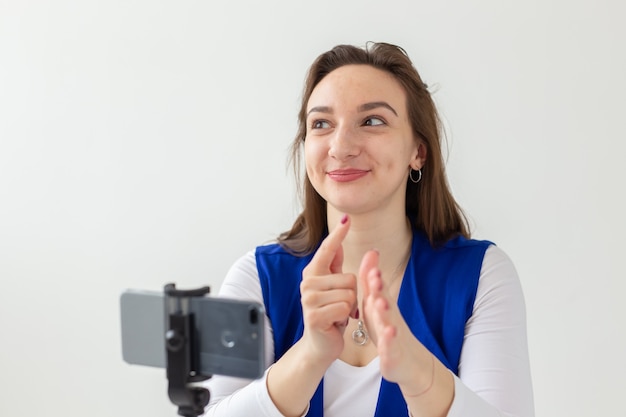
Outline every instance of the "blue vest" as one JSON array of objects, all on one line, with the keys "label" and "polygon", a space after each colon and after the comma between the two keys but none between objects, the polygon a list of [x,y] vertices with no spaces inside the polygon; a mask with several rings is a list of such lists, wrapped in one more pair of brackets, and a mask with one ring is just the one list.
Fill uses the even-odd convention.
[{"label": "blue vest", "polygon": [[[472,313],[480,272],[485,251],[491,243],[486,241],[469,240],[462,237],[454,238],[441,247],[433,248],[423,232],[414,231],[411,256],[408,263],[398,297],[398,306],[405,320],[414,334],[444,365],[457,374],[466,323]],[[299,287],[302,277],[302,271],[312,258],[312,254],[302,258],[290,254],[277,244],[256,247],[256,259],[266,312],[272,324],[276,361],[303,335],[303,320]],[[407,406],[398,385],[382,378],[375,417],[392,416],[407,416]],[[311,400],[307,417],[323,417],[323,379]]]}]

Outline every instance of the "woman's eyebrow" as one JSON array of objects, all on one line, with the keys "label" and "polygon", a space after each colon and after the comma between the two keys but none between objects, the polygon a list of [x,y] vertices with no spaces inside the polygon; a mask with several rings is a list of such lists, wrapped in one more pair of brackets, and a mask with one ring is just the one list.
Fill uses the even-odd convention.
[{"label": "woman's eyebrow", "polygon": [[[394,115],[399,116],[395,110],[392,106],[387,103],[383,101],[378,101],[376,102],[372,102],[361,104],[363,105],[358,106],[357,111],[362,112],[367,111],[382,107],[387,109],[391,111]],[[307,111],[307,116],[314,112],[333,114],[333,109],[328,106],[316,106]]]},{"label": "woman's eyebrow", "polygon": [[392,106],[387,103],[383,101],[380,101],[376,102],[372,102],[363,104],[358,107],[358,111],[361,112],[372,110],[381,107],[387,108],[397,116],[398,116],[397,112],[394,110]]},{"label": "woman's eyebrow", "polygon": [[312,112],[328,113],[332,114],[333,112],[332,108],[327,106],[318,106],[311,108],[307,113],[307,118]]}]

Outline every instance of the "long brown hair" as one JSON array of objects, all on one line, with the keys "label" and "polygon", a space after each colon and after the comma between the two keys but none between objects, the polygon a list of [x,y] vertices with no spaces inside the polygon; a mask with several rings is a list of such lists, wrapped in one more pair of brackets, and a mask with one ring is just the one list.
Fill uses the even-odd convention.
[{"label": "long brown hair", "polygon": [[426,86],[404,50],[400,47],[386,43],[368,43],[364,49],[349,45],[339,45],[319,56],[310,68],[305,82],[299,114],[299,129],[291,147],[291,155],[303,209],[290,230],[284,232],[278,236],[279,243],[292,253],[304,255],[314,251],[327,231],[326,202],[313,187],[306,173],[301,174],[301,154],[307,131],[306,120],[306,107],[313,90],[324,77],[335,69],[347,65],[368,65],[392,74],[403,87],[407,96],[408,114],[416,140],[423,142],[427,150],[426,162],[422,170],[422,180],[416,184],[407,178],[406,203],[406,214],[413,226],[425,233],[433,246],[440,244],[459,234],[469,238],[469,229],[467,219],[450,192],[445,173],[445,166],[441,149],[441,123],[434,103]]}]

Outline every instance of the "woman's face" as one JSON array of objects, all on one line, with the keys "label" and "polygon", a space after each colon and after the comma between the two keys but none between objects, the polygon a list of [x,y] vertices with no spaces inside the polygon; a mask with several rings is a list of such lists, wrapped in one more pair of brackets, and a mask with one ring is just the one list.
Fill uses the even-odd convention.
[{"label": "woman's face", "polygon": [[408,117],[405,90],[391,74],[367,65],[345,65],[331,72],[314,88],[307,105],[307,128],[304,148],[307,175],[316,191],[334,208],[343,213],[358,214],[374,211],[401,209],[404,213],[406,184],[410,168],[417,169],[422,167],[425,159],[425,146],[416,144]]}]

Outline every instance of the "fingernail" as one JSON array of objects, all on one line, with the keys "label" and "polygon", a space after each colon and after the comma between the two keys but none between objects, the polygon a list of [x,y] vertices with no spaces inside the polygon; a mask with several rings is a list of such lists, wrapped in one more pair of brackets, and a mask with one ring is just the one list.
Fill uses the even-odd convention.
[{"label": "fingernail", "polygon": [[358,308],[357,309],[355,313],[355,319],[357,319],[358,320],[360,316],[360,312]]},{"label": "fingernail", "polygon": [[348,215],[346,214],[345,213],[341,220],[341,224],[345,224],[348,220]]}]

